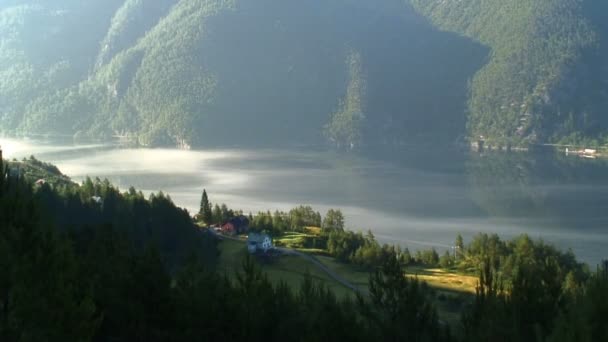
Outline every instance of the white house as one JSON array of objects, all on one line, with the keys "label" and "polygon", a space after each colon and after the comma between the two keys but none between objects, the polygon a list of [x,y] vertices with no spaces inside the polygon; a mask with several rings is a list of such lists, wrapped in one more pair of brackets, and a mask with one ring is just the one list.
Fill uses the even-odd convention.
[{"label": "white house", "polygon": [[251,233],[248,235],[247,246],[249,253],[253,254],[257,252],[262,252],[266,253],[268,250],[273,248],[272,244],[272,240],[268,234]]}]

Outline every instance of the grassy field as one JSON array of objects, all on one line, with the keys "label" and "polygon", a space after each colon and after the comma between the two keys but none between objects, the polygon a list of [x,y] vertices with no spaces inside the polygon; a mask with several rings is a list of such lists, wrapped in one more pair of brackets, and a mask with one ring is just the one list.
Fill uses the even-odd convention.
[{"label": "grassy field", "polygon": [[[444,292],[452,292],[466,294],[474,294],[478,279],[477,277],[449,271],[441,269],[436,269],[417,267],[408,267],[406,270],[406,276],[411,277],[416,277],[420,280],[427,282],[431,287]],[[369,278],[369,272],[360,269],[354,266],[338,262],[334,258],[316,255],[316,258],[329,268],[333,270],[345,279],[356,285],[362,289],[366,289]]]},{"label": "grassy field", "polygon": [[[270,280],[274,283],[282,281],[294,289],[298,289],[307,274],[315,281],[323,284],[329,288],[339,296],[352,296],[354,292],[332,279],[327,274],[305,259],[295,256],[284,256],[270,264],[260,263],[259,264],[263,271],[266,272]],[[221,253],[218,267],[220,272],[224,272],[232,278],[237,271],[241,270],[243,260],[247,254],[244,242],[225,239],[220,242],[219,246]]]},{"label": "grassy field", "polygon": [[[463,303],[469,301],[475,293],[475,289],[478,279],[474,276],[438,269],[431,269],[419,267],[408,267],[406,277],[416,277],[420,280],[427,282],[437,293],[435,302],[440,318],[454,328],[458,326]],[[341,297],[354,295],[353,291],[340,284],[307,260],[296,256],[283,256],[271,264],[258,263],[262,269],[273,283],[284,282],[294,289],[298,289],[305,276],[309,274],[312,279],[325,285]],[[226,239],[221,241],[219,246],[221,253],[219,263],[219,270],[233,277],[235,273],[241,269],[242,262],[247,253],[244,242]],[[316,259],[343,278],[356,286],[365,293],[368,288],[369,272],[352,265],[341,263],[330,257],[312,253]]]},{"label": "grassy field", "polygon": [[285,232],[282,236],[274,238],[274,244],[278,246],[290,248],[302,248],[306,245],[306,241],[309,241],[318,238],[318,231],[320,228],[311,227],[306,229],[306,233],[298,232]]},{"label": "grassy field", "polygon": [[408,267],[406,270],[408,277],[416,277],[420,280],[426,281],[430,286],[439,290],[453,292],[471,294],[475,294],[475,290],[478,280],[478,278],[474,276],[462,274],[441,269],[435,269],[416,267]]},{"label": "grassy field", "polygon": [[459,327],[461,313],[464,303],[471,301],[475,293],[475,288],[478,281],[477,277],[441,269],[414,267],[408,267],[406,270],[406,276],[411,277],[416,277],[420,280],[426,282],[431,288],[435,289],[437,293],[435,302],[440,318],[446,322],[453,328]]},{"label": "grassy field", "polygon": [[[420,280],[427,282],[429,286],[436,291],[435,304],[438,310],[440,318],[454,328],[458,328],[460,321],[460,314],[464,303],[471,300],[475,292],[475,288],[478,278],[471,276],[439,269],[430,269],[418,267],[408,267],[406,276],[411,277],[416,277]],[[366,292],[368,288],[369,272],[362,270],[355,266],[341,263],[330,257],[322,256],[314,256],[327,267],[331,269],[342,277],[355,285],[360,289]]]}]

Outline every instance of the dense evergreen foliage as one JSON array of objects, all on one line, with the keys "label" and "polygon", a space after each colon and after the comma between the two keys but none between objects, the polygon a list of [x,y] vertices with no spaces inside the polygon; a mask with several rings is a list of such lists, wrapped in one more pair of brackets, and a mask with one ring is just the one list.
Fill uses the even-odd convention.
[{"label": "dense evergreen foliage", "polygon": [[20,162],[9,162],[9,169],[13,176],[30,185],[36,182],[32,191],[27,191],[41,221],[61,232],[85,238],[91,229],[97,227],[109,227],[113,231],[118,231],[137,251],[152,246],[157,248],[165,264],[172,269],[194,255],[213,264],[216,253],[211,240],[204,238],[194,225],[190,216],[186,210],[176,207],[169,196],[162,193],[152,194],[146,199],[143,194],[131,188],[123,194],[107,180],[86,178],[81,185],[74,183],[54,166],[31,157]]}]

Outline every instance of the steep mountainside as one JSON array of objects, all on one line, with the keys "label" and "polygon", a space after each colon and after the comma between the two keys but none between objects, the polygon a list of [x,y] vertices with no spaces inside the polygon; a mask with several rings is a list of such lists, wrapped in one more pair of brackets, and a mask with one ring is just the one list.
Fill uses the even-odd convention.
[{"label": "steep mountainside", "polygon": [[258,144],[315,143],[328,140],[339,146],[392,145],[413,142],[450,143],[465,136],[476,140],[480,135],[497,144],[517,144],[541,141],[603,139],[606,119],[601,115],[607,101],[606,25],[601,17],[606,6],[595,0],[518,0],[509,2],[472,0],[455,2],[432,0],[383,0],[371,3],[363,0],[311,1],[283,0],[104,0],[76,1],[11,0],[0,4],[0,129],[10,132],[63,134],[106,138],[115,135],[129,135],[148,145]]},{"label": "steep mountainside", "polygon": [[469,133],[472,138],[482,136],[494,143],[501,144],[532,142],[571,142],[608,143],[606,110],[608,103],[608,26],[605,16],[608,11],[608,2],[595,0],[516,0],[510,1],[488,0],[450,1],[436,0],[412,0],[414,6],[440,28],[468,36],[491,48],[489,61],[475,76],[472,82],[469,109]]},{"label": "steep mountainside", "polygon": [[[14,1],[14,6],[5,6],[0,15],[1,37],[2,128],[32,133],[74,134],[87,136],[136,135],[143,144],[276,143],[314,143],[328,139],[340,145],[390,144],[431,139],[450,142],[465,134],[466,82],[482,64],[488,50],[470,40],[436,30],[411,8],[398,1],[386,1],[372,5],[360,0],[323,1],[217,0],[108,1],[94,0],[83,6],[67,1],[50,6],[41,1]],[[85,32],[88,38],[76,54],[66,54],[62,44],[73,44]],[[81,26],[62,26],[69,18],[77,19]],[[88,5],[93,16],[82,9]],[[34,36],[45,44],[33,43]],[[43,57],[45,64],[36,64]]]}]

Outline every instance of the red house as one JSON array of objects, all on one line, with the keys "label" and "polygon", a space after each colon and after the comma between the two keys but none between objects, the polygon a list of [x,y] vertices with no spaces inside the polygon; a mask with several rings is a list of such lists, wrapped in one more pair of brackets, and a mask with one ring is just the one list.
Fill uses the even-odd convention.
[{"label": "red house", "polygon": [[231,222],[227,222],[221,225],[221,231],[223,234],[232,235],[236,235],[236,230],[234,226]]},{"label": "red house", "polygon": [[226,222],[221,225],[221,230],[223,234],[232,235],[242,234],[247,232],[248,230],[249,221],[247,217],[243,216],[238,216]]}]

